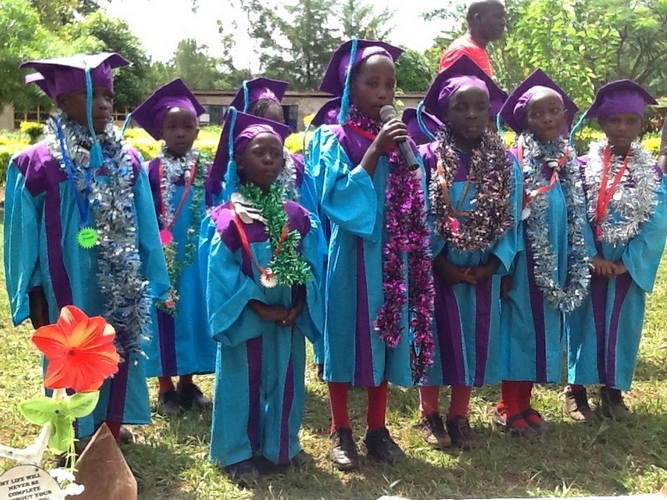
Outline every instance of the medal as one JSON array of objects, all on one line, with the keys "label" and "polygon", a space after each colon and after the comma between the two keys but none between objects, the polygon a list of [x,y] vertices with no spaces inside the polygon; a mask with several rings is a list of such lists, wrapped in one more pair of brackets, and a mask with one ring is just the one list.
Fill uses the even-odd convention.
[{"label": "medal", "polygon": [[98,236],[96,230],[90,227],[84,227],[79,230],[77,234],[77,241],[80,247],[84,249],[90,249],[94,247],[98,240]]},{"label": "medal", "polygon": [[277,284],[277,282],[274,276],[271,272],[271,271],[267,269],[264,273],[261,274],[260,281],[263,286],[267,288],[274,288]]}]

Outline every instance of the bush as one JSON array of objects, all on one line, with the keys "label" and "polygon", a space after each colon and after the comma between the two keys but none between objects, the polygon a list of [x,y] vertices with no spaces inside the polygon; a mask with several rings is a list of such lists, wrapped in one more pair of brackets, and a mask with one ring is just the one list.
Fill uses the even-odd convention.
[{"label": "bush", "polygon": [[30,140],[30,144],[34,144],[40,139],[43,133],[44,127],[41,123],[35,122],[25,121],[20,123],[20,131],[29,136]]}]

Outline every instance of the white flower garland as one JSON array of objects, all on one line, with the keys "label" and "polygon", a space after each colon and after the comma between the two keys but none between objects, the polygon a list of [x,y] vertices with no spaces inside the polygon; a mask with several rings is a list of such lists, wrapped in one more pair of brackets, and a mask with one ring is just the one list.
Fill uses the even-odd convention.
[{"label": "white flower garland", "polygon": [[[115,344],[121,358],[126,358],[130,351],[140,351],[144,328],[149,322],[149,309],[148,282],[140,273],[141,262],[137,246],[137,235],[133,187],[134,172],[129,155],[124,147],[124,141],[110,121],[104,132],[96,136],[103,153],[103,166],[106,183],[97,182],[94,174],[90,186],[90,206],[94,214],[94,224],[98,237],[96,244],[98,248],[98,284],[106,300],[104,317],[116,330]],[[56,115],[50,117],[45,126],[44,137],[51,154],[59,163],[61,169],[65,169],[63,157],[57,139],[57,127],[60,122],[63,135],[66,153],[71,161],[78,188],[83,191],[85,172],[88,167],[88,154],[92,141],[87,129],[69,119],[64,112],[58,111]]]},{"label": "white flower garland", "polygon": [[[564,287],[560,286],[553,277],[558,267],[554,251],[549,240],[549,229],[547,221],[548,205],[546,193],[533,197],[529,203],[530,213],[525,221],[527,242],[531,247],[534,263],[533,271],[536,284],[551,307],[569,313],[579,306],[588,293],[590,277],[589,261],[583,234],[584,224],[585,200],[574,151],[570,148],[568,159],[559,171],[560,184],[565,197],[567,214],[567,235],[568,239],[567,272]],[[564,141],[541,143],[530,133],[523,133],[517,142],[524,146],[522,167],[524,178],[524,191],[530,193],[548,184],[541,173],[544,158],[562,158],[565,153],[565,145]]]},{"label": "white flower garland", "polygon": [[[613,195],[601,224],[601,240],[607,243],[616,244],[628,241],[637,235],[641,224],[646,221],[653,215],[657,203],[655,162],[650,153],[643,148],[639,142],[632,142],[627,168]],[[597,141],[590,145],[588,163],[582,166],[582,175],[587,199],[589,220],[593,223],[598,224],[596,212],[603,169],[603,151],[608,141]],[[608,178],[613,179],[618,172],[624,159],[615,155],[611,155]]]}]

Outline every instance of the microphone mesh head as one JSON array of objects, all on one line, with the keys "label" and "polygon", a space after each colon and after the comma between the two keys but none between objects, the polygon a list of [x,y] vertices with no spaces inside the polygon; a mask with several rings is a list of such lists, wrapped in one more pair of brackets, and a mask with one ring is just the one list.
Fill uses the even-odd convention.
[{"label": "microphone mesh head", "polygon": [[390,105],[386,105],[381,108],[379,113],[381,118],[382,122],[388,122],[388,121],[397,117],[395,109]]}]

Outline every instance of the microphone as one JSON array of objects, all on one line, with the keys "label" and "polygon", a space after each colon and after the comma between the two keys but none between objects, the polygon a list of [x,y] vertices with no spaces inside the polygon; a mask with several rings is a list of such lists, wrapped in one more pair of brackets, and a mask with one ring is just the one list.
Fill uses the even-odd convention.
[{"label": "microphone", "polygon": [[[419,168],[419,164],[409,143],[405,141],[395,142],[402,158],[410,170],[415,170]],[[395,109],[390,105],[385,105],[379,110],[380,117],[383,123],[385,123],[397,117]]]}]

